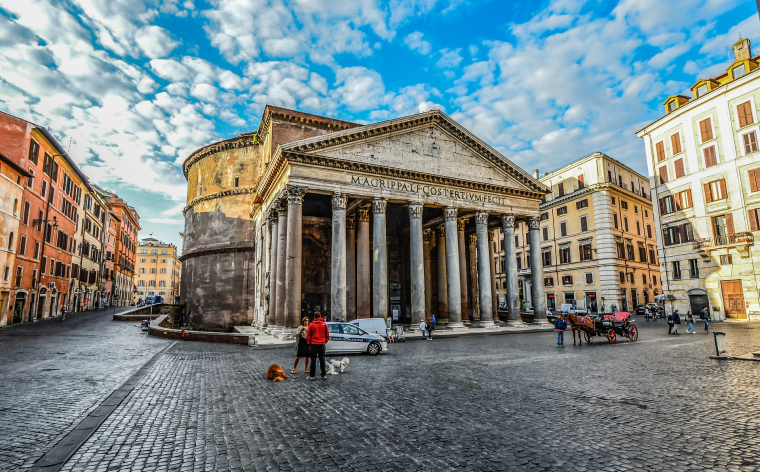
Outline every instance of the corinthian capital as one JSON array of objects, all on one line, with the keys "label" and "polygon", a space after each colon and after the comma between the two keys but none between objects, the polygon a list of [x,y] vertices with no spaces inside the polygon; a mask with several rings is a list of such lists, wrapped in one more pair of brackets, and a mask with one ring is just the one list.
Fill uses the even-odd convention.
[{"label": "corinthian capital", "polygon": [[372,202],[372,212],[375,213],[385,213],[386,211],[387,203],[387,199],[381,198],[377,197],[379,198],[374,198]]},{"label": "corinthian capital", "polygon": [[346,226],[347,230],[355,230],[356,228],[356,222],[355,218],[351,217],[350,217],[346,219]]},{"label": "corinthian capital", "polygon": [[357,210],[357,215],[360,222],[365,222],[369,221],[369,209],[367,208],[361,208]]},{"label": "corinthian capital", "polygon": [[446,231],[445,226],[443,223],[435,228],[435,230],[437,237],[441,238],[445,238]]},{"label": "corinthian capital", "polygon": [[410,219],[422,219],[423,211],[423,204],[418,202],[413,202],[408,205]]},{"label": "corinthian capital", "polygon": [[509,228],[510,229],[514,229],[515,225],[515,215],[513,214],[504,214],[502,217],[502,223],[505,230]]},{"label": "corinthian capital", "polygon": [[539,225],[540,223],[539,218],[535,217],[532,217],[527,219],[528,225],[530,230],[537,230],[539,229]]},{"label": "corinthian capital", "polygon": [[332,202],[332,206],[333,210],[345,210],[347,202],[347,197],[339,192],[333,193]]},{"label": "corinthian capital", "polygon": [[301,205],[303,202],[303,197],[308,190],[308,187],[302,187],[291,185],[287,185],[284,190],[288,205]]},{"label": "corinthian capital", "polygon": [[423,231],[423,239],[425,242],[429,242],[433,240],[434,238],[434,234],[433,230],[427,229]]},{"label": "corinthian capital", "polygon": [[489,213],[480,211],[476,213],[476,224],[483,224],[488,225]]},{"label": "corinthian capital", "polygon": [[457,216],[457,208],[455,207],[449,206],[444,209],[445,222],[446,221],[451,221],[456,220]]},{"label": "corinthian capital", "polygon": [[458,231],[464,231],[465,229],[466,224],[469,219],[470,218],[459,218],[457,223],[457,227]]}]

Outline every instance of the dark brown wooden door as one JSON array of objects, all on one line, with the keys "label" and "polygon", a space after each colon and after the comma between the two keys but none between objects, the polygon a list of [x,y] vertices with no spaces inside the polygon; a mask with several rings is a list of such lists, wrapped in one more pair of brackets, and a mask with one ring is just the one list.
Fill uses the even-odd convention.
[{"label": "dark brown wooden door", "polygon": [[746,318],[746,311],[741,280],[732,280],[730,281],[721,281],[721,287],[723,295],[723,301],[725,308],[727,317],[732,318]]}]

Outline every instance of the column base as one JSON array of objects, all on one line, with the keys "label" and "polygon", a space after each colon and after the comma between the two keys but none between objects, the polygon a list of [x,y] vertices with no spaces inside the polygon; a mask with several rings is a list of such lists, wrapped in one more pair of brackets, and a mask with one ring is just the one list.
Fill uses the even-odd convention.
[{"label": "column base", "polygon": [[544,319],[534,320],[534,323],[532,324],[536,324],[542,326],[548,326],[552,324],[545,318]]},{"label": "column base", "polygon": [[457,321],[455,322],[448,322],[447,324],[447,328],[450,329],[464,328],[465,327],[463,323],[461,321]]},{"label": "column base", "polygon": [[477,327],[482,328],[495,328],[497,327],[493,320],[487,320],[485,321],[481,321],[477,326]]},{"label": "column base", "polygon": [[507,324],[508,327],[521,327],[528,326],[523,321],[518,319],[519,320],[508,320],[506,324]]}]

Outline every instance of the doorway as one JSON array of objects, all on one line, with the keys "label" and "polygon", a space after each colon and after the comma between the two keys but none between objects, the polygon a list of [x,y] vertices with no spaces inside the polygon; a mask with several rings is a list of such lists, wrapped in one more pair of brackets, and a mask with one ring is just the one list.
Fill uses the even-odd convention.
[{"label": "doorway", "polygon": [[707,307],[709,313],[709,302],[708,295],[706,291],[702,289],[692,289],[687,292],[689,299],[690,310],[695,317],[699,317],[700,314],[705,307]]},{"label": "doorway", "polygon": [[14,324],[22,322],[23,316],[26,300],[26,293],[17,293],[15,297],[14,309],[13,314],[13,319],[12,323]]},{"label": "doorway", "polygon": [[594,312],[594,313],[598,311],[596,299],[596,292],[587,292],[584,294],[585,302],[585,307],[588,312]]},{"label": "doorway", "polygon": [[44,307],[47,297],[45,293],[41,293],[39,296],[37,301],[36,314],[35,318],[38,320],[41,320],[44,312]]},{"label": "doorway", "polygon": [[723,301],[727,318],[746,318],[746,311],[741,280],[731,280],[729,281],[721,281],[721,288],[723,296]]}]

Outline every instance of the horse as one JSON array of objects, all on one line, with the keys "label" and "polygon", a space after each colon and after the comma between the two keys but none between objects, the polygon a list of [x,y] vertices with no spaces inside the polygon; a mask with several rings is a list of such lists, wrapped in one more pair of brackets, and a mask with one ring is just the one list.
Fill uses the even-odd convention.
[{"label": "horse", "polygon": [[582,333],[587,330],[593,330],[593,321],[586,317],[579,317],[572,313],[569,312],[565,314],[568,318],[571,329],[573,335],[574,345],[576,345],[575,338],[575,334],[577,330],[578,333],[578,339],[581,346],[582,346]]}]

